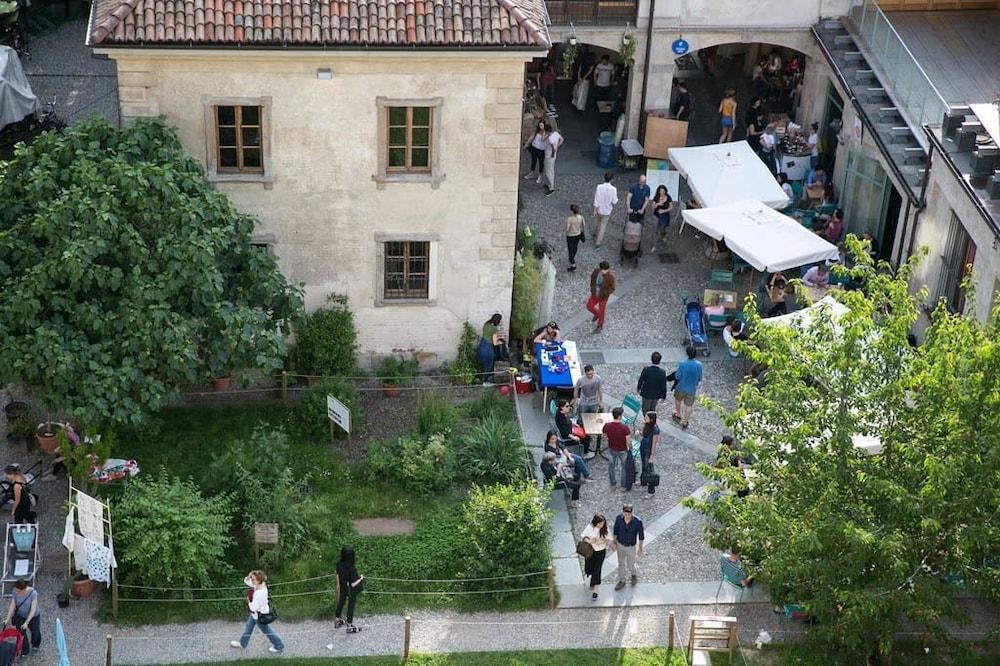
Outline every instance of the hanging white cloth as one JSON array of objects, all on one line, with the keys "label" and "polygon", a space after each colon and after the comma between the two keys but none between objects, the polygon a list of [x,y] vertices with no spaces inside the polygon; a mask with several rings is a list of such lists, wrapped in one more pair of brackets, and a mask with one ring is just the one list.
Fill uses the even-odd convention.
[{"label": "hanging white cloth", "polygon": [[589,93],[589,89],[590,83],[588,79],[584,79],[578,82],[574,89],[574,93],[572,103],[576,109],[582,112],[586,110],[586,105]]},{"label": "hanging white cloth", "polygon": [[74,546],[75,536],[74,510],[71,506],[66,518],[63,538],[62,539],[62,544],[68,551],[72,551]]},{"label": "hanging white cloth", "polygon": [[98,544],[104,544],[103,504],[99,501],[80,491],[77,491],[77,509],[80,531],[84,536]]},{"label": "hanging white cloth", "polygon": [[73,554],[74,569],[79,572],[87,572],[86,559],[86,543],[87,539],[81,535],[78,534],[74,535]]},{"label": "hanging white cloth", "polygon": [[110,586],[110,573],[113,556],[111,549],[86,538],[86,571],[89,578],[94,581],[99,582],[103,582]]}]

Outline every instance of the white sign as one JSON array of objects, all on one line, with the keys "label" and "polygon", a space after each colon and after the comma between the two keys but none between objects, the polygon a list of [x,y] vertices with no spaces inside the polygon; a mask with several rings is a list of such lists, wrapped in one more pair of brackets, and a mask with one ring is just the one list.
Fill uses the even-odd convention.
[{"label": "white sign", "polygon": [[332,395],[327,394],[327,406],[328,418],[334,423],[342,428],[345,432],[350,433],[350,411],[345,405]]}]

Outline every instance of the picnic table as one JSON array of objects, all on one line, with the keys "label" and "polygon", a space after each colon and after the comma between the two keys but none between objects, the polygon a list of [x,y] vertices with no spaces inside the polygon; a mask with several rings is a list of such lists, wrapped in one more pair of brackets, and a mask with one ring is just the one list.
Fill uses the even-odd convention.
[{"label": "picnic table", "polygon": [[535,343],[535,352],[539,375],[539,384],[543,389],[543,406],[547,406],[547,390],[552,389],[567,389],[572,390],[582,373],[575,342],[566,340],[559,342]]}]

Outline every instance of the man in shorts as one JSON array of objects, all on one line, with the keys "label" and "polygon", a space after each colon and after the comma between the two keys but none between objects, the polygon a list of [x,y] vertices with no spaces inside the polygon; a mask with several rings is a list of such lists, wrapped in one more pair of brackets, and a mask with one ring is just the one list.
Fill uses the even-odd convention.
[{"label": "man in shorts", "polygon": [[696,358],[697,352],[693,345],[686,348],[687,359],[679,363],[675,372],[676,384],[674,389],[675,405],[675,410],[672,416],[673,420],[680,423],[682,428],[686,429],[689,425],[689,419],[693,409],[698,386],[703,377],[703,366]]}]

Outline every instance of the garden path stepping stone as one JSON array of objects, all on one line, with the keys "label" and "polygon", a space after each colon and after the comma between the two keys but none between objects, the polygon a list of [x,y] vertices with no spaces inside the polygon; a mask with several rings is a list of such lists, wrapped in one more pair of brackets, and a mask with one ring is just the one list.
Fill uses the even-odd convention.
[{"label": "garden path stepping stone", "polygon": [[415,528],[414,522],[408,519],[390,518],[367,518],[363,519],[356,519],[352,521],[355,530],[362,536],[378,536],[409,535],[413,533]]}]

